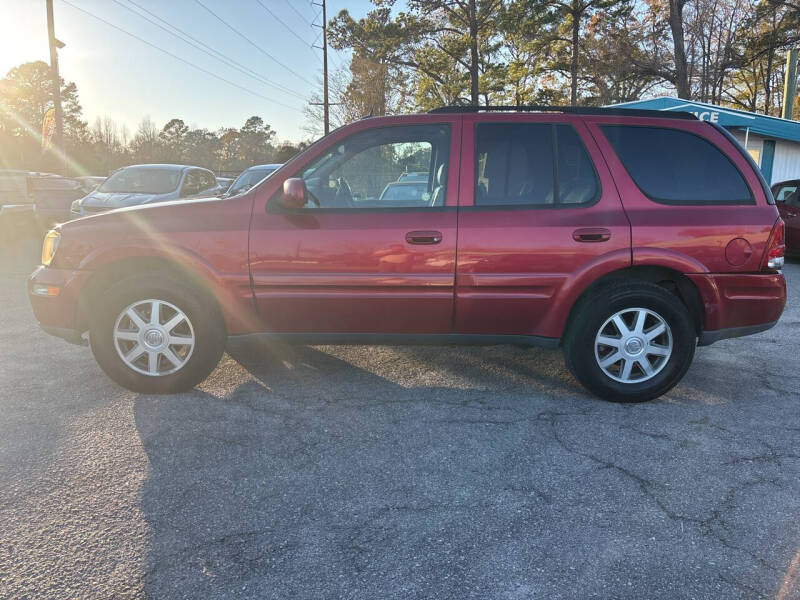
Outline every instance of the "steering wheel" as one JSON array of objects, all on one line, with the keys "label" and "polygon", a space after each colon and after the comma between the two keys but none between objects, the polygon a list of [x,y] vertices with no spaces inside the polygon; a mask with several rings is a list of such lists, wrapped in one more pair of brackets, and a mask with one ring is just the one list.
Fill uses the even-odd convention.
[{"label": "steering wheel", "polygon": [[352,192],[348,183],[343,176],[336,179],[336,191],[335,198],[337,205],[350,208],[354,207]]}]

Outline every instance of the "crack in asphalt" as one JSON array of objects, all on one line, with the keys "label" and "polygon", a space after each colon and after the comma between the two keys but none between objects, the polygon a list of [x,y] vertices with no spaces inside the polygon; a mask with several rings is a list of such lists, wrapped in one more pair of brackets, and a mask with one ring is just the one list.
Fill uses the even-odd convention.
[{"label": "crack in asphalt", "polygon": [[714,538],[724,546],[732,550],[744,553],[756,563],[777,573],[781,572],[780,568],[771,564],[753,552],[732,543],[726,538],[714,531],[713,526],[718,523],[725,529],[726,522],[723,516],[725,512],[734,508],[734,500],[737,493],[742,491],[748,487],[766,484],[780,486],[780,481],[776,478],[769,479],[763,478],[744,482],[729,488],[725,498],[707,517],[699,517],[682,514],[672,510],[654,491],[660,487],[664,488],[663,484],[658,484],[611,460],[606,460],[588,452],[583,452],[575,449],[565,442],[559,432],[557,427],[558,419],[553,417],[550,421],[553,437],[560,447],[567,452],[587,459],[599,465],[604,469],[614,469],[636,483],[638,487],[645,496],[651,499],[663,514],[673,521],[693,524],[699,527],[701,534]]}]

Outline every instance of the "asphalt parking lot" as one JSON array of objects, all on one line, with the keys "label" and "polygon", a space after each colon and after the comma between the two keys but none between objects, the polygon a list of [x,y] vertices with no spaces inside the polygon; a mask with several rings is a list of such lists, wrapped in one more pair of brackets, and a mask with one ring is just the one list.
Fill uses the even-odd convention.
[{"label": "asphalt parking lot", "polygon": [[684,383],[660,401],[630,407],[605,403],[586,394],[566,372],[559,352],[503,347],[278,347],[232,351],[204,384],[192,393],[169,397],[137,395],[119,388],[101,373],[87,348],[75,347],[39,332],[27,302],[24,281],[37,250],[34,243],[18,254],[5,247],[0,273],[0,598],[376,598],[530,599],[552,598],[800,598],[800,306],[800,262],[786,266],[791,299],[779,326],[760,335],[701,348]]}]

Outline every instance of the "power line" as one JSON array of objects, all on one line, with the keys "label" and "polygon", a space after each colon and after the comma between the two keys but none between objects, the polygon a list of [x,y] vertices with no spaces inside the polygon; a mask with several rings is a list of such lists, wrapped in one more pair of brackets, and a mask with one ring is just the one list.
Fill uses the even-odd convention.
[{"label": "power line", "polygon": [[306,46],[310,48],[312,46],[297,33],[270,9],[260,0],[255,1],[269,14],[288,31],[294,36],[298,39]]},{"label": "power line", "polygon": [[311,85],[314,85],[314,83],[297,73],[295,69],[292,68],[280,61],[253,41],[223,19],[199,0],[193,0],[223,24],[237,35],[246,41],[260,52],[300,79]]},{"label": "power line", "polygon": [[[167,26],[165,27],[142,14],[135,11],[126,5],[122,4],[119,0],[111,0],[141,18],[158,27],[172,36],[190,45],[215,59],[220,61],[250,77],[300,99],[304,99],[302,96],[289,88],[268,79],[199,40],[150,11],[133,0],[127,0],[133,5],[156,19]],[[178,35],[166,28],[168,27],[180,33]],[[184,36],[189,39],[181,39],[180,35]]]},{"label": "power line", "polygon": [[110,27],[135,39],[159,51],[208,75],[253,95],[286,108],[300,112],[303,112],[296,107],[285,104],[226,79],[160,47],[140,37],[121,28],[89,11],[79,7],[67,0],[60,0],[65,4],[99,21]]},{"label": "power line", "polygon": [[290,0],[285,0],[286,4],[306,23],[310,26],[312,24],[296,7]]}]

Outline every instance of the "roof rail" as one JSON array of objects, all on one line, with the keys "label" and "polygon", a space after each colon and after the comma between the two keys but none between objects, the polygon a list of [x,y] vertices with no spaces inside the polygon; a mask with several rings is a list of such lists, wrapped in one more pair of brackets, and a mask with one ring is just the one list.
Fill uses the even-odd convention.
[{"label": "roof rail", "polygon": [[507,105],[485,106],[461,105],[452,105],[431,109],[428,114],[444,114],[490,112],[554,112],[570,114],[587,115],[632,116],[667,118],[690,120],[697,120],[696,116],[690,112],[674,111],[664,111],[648,109],[635,109],[631,108],[568,106],[534,105],[525,105],[519,106]]}]

